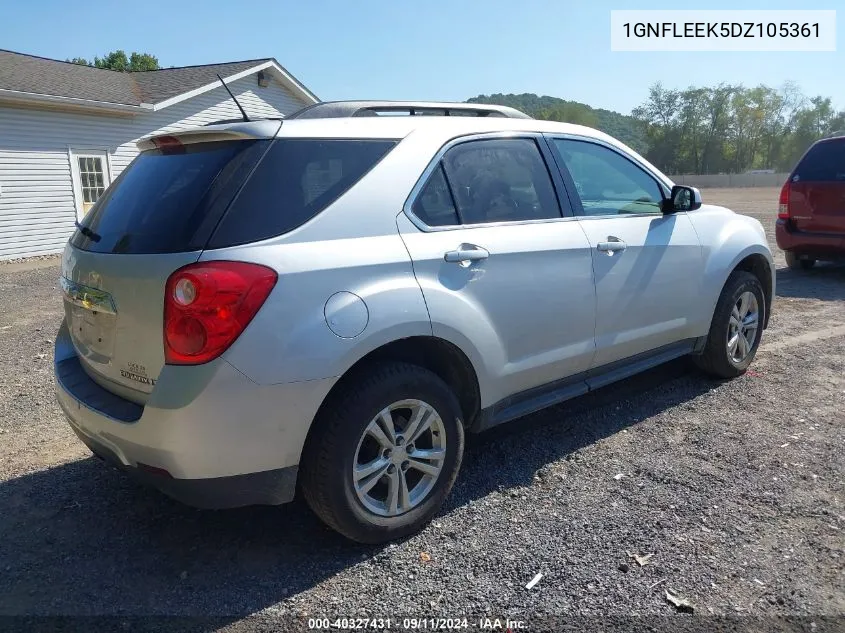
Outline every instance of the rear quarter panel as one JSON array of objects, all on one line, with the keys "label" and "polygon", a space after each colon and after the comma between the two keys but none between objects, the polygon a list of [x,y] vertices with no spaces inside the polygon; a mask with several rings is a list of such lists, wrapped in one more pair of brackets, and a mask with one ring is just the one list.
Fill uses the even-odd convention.
[{"label": "rear quarter panel", "polygon": [[[421,290],[415,279],[408,254],[398,234],[333,241],[268,245],[209,252],[202,259],[242,259],[272,267],[279,273],[279,280],[267,300],[242,335],[224,355],[226,359],[255,382],[262,385],[305,381],[340,376],[362,357],[382,345],[401,338],[431,334],[431,327]],[[358,310],[357,322],[363,324],[363,331],[352,336],[339,336],[329,326],[325,307],[331,297],[340,291],[357,296],[366,307],[363,323]]]},{"label": "rear quarter panel", "polygon": [[[234,259],[268,265],[279,273],[278,282],[258,314],[223,357],[258,384],[275,384],[338,377],[369,352],[398,338],[432,335],[431,326],[422,292],[414,276],[411,259],[399,235],[395,219],[423,168],[440,143],[438,139],[412,134],[400,142],[384,159],[329,207],[298,228],[279,237],[244,246],[205,251],[200,259]],[[355,295],[366,305],[366,325],[357,336],[341,337],[329,328],[326,315],[326,302],[339,291]]]}]

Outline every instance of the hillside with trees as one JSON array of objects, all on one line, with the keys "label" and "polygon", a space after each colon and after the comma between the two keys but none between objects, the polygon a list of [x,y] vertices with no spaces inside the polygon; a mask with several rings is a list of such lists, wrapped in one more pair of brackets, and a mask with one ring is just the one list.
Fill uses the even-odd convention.
[{"label": "hillside with trees", "polygon": [[498,94],[482,95],[468,99],[468,103],[486,103],[514,107],[535,118],[573,123],[598,129],[619,139],[640,153],[646,152],[648,146],[644,125],[634,117],[603,109],[596,109],[582,103],[549,96],[539,96],[533,93],[515,94]]},{"label": "hillside with trees", "polygon": [[672,174],[742,173],[754,169],[788,171],[815,140],[838,133],[845,133],[845,110],[836,110],[830,98],[819,96],[809,98],[802,94],[797,85],[791,82],[778,89],[763,85],[747,88],[741,85],[722,84],[712,87],[691,87],[684,89],[668,89],[658,82],[651,87],[646,102],[634,109],[631,115],[591,107],[578,102],[528,93],[479,95],[467,102],[499,104],[514,107],[536,118],[582,124],[601,130],[621,140],[645,156],[663,171]]}]

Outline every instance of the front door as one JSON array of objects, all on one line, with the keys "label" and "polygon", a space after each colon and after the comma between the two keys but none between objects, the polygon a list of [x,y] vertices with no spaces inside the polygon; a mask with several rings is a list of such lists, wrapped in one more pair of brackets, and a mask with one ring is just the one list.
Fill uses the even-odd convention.
[{"label": "front door", "polygon": [[110,175],[106,152],[72,152],[72,170],[73,174],[77,219],[81,221],[101,196],[110,183]]},{"label": "front door", "polygon": [[575,211],[591,245],[596,287],[596,354],[592,366],[596,368],[696,336],[695,327],[701,320],[693,312],[700,302],[703,259],[700,243],[691,222],[685,213],[663,214],[660,207],[666,191],[649,172],[616,149],[598,143],[570,138],[553,138],[552,142],[557,157],[568,173],[568,181],[575,190]]},{"label": "front door", "polygon": [[563,217],[547,166],[536,138],[490,138],[461,142],[447,151],[421,190],[411,210],[415,225],[403,214],[399,219],[400,232],[408,250],[430,314],[434,335],[459,343],[461,348],[476,352],[475,364],[482,373],[482,406],[487,406],[515,393],[588,370],[594,351],[595,296],[589,243],[574,217]]}]

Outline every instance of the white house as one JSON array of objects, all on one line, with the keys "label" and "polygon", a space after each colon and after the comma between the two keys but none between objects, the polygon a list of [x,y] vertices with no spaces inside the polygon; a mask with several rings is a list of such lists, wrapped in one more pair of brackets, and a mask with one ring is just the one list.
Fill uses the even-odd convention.
[{"label": "white house", "polygon": [[136,140],[152,133],[178,130],[223,119],[240,118],[239,111],[215,75],[219,74],[251,117],[282,117],[319,100],[273,58],[125,73],[95,68],[0,50],[0,260],[60,252],[73,230],[75,221],[84,215],[102,193],[138,153]]}]

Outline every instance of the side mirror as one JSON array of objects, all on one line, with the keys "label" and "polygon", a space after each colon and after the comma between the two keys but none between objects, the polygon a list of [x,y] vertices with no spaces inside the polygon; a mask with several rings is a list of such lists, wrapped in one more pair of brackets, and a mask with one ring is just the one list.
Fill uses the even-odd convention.
[{"label": "side mirror", "polygon": [[702,200],[700,192],[697,188],[693,187],[678,185],[674,185],[671,191],[670,197],[664,201],[663,213],[672,213],[682,211],[691,211],[700,208],[702,204]]}]

